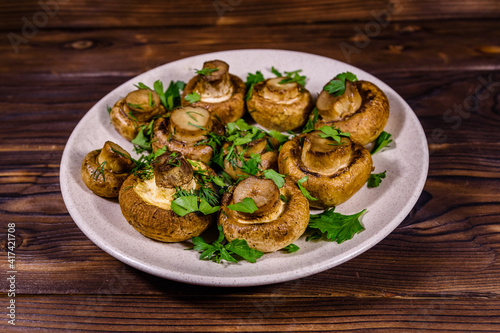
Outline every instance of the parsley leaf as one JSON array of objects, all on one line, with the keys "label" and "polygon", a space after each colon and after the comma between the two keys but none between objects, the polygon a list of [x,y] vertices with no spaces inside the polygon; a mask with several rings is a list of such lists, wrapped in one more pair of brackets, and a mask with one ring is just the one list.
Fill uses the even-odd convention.
[{"label": "parsley leaf", "polygon": [[263,252],[250,248],[246,240],[242,239],[236,239],[229,243],[225,239],[221,225],[218,226],[219,234],[218,239],[210,244],[200,237],[194,237],[191,239],[194,245],[193,249],[199,252],[202,252],[199,258],[201,260],[205,259],[205,258],[213,261],[219,263],[223,260],[230,262],[238,262],[238,259],[233,256],[234,255],[238,256],[254,264],[258,258],[262,257]]},{"label": "parsley leaf", "polygon": [[298,186],[304,196],[309,200],[314,201],[319,200],[316,198],[311,196],[311,195],[308,190],[303,187],[302,183],[306,182],[308,179],[307,175],[306,177],[305,175],[304,177],[298,180],[297,183]]},{"label": "parsley leaf", "polygon": [[279,82],[279,84],[283,84],[295,82],[302,86],[305,86],[306,76],[303,76],[299,74],[302,70],[297,70],[295,71],[289,72],[285,72],[287,78],[284,79]]},{"label": "parsley leaf", "polygon": [[345,81],[346,79],[352,82],[358,81],[357,76],[350,72],[345,72],[340,74],[339,74],[325,86],[323,90],[327,91],[330,94],[334,94],[334,96],[339,96],[345,93]]},{"label": "parsley leaf", "polygon": [[184,88],[186,84],[182,81],[171,81],[167,89],[164,94],[160,94],[155,87],[155,91],[159,94],[161,102],[167,110],[172,110],[177,107],[181,106],[181,92]]},{"label": "parsley leaf", "polygon": [[110,114],[112,110],[112,108],[107,105],[106,106],[108,114]]},{"label": "parsley leaf", "polygon": [[292,253],[297,251],[301,248],[294,244],[289,244],[289,245],[281,249],[282,250],[289,252],[287,253]]},{"label": "parsley leaf", "polygon": [[252,213],[258,210],[257,206],[252,198],[244,198],[242,202],[237,203],[230,205],[227,206],[229,209],[240,212],[247,213]]},{"label": "parsley leaf", "polygon": [[377,152],[379,151],[386,146],[389,147],[388,144],[392,142],[393,140],[389,138],[392,136],[391,134],[384,131],[377,137],[377,138],[371,151],[371,153],[372,155]]},{"label": "parsley leaf", "polygon": [[198,211],[206,215],[213,214],[219,210],[220,206],[211,206],[205,199],[201,199],[195,195],[182,195],[171,202],[171,207],[174,212],[178,215],[182,217],[189,213]]},{"label": "parsley leaf", "polygon": [[195,70],[196,74],[199,74],[204,76],[209,75],[214,72],[219,70],[219,68],[204,68],[200,70]]},{"label": "parsley leaf", "polygon": [[355,234],[364,230],[364,227],[360,224],[359,217],[367,210],[365,209],[358,213],[351,215],[344,215],[334,212],[334,208],[329,209],[320,214],[314,215],[310,215],[310,221],[308,227],[309,230],[314,232],[312,236],[305,239],[307,240],[318,239],[324,236],[331,241],[335,241],[339,244],[352,238]]},{"label": "parsley leaf", "polygon": [[244,152],[242,152],[240,156],[240,160],[242,161],[242,165],[240,168],[242,171],[251,175],[256,175],[259,170],[259,166],[261,162],[261,158],[259,154],[251,154],[251,155],[250,159],[245,160],[242,156]]},{"label": "parsley leaf", "polygon": [[305,126],[303,127],[302,132],[303,133],[308,133],[315,130],[315,125],[317,122],[319,117],[318,110],[315,106],[312,112],[313,112],[313,116],[311,119],[310,116]]},{"label": "parsley leaf", "polygon": [[278,140],[279,143],[282,144],[289,140],[289,137],[285,135],[284,136],[281,132],[274,130],[270,130],[268,133],[270,136]]},{"label": "parsley leaf", "polygon": [[245,85],[246,83],[247,92],[245,98],[247,102],[251,97],[253,90],[254,85],[265,80],[264,76],[263,75],[260,71],[258,71],[254,74],[250,73],[249,72],[246,81]]},{"label": "parsley leaf", "polygon": [[285,175],[282,175],[272,169],[266,169],[268,170],[264,170],[264,178],[268,179],[273,180],[276,185],[278,188],[282,188],[284,186],[285,182]]},{"label": "parsley leaf", "polygon": [[283,75],[273,66],[272,65],[271,72],[278,77],[282,77]]},{"label": "parsley leaf", "polygon": [[137,153],[141,153],[145,151],[151,151],[152,149],[151,143],[153,134],[153,128],[154,120],[150,120],[152,121],[148,124],[140,126],[139,129],[138,133],[135,138],[130,141],[135,145],[134,149]]},{"label": "parsley leaf", "polygon": [[185,100],[189,102],[189,103],[193,103],[197,102],[201,100],[201,96],[196,92],[193,92],[185,96]]},{"label": "parsley leaf", "polygon": [[330,138],[334,140],[338,143],[339,145],[341,141],[341,137],[350,137],[350,133],[345,133],[340,130],[340,129],[328,126],[324,126],[319,129],[322,133],[318,133],[321,138]]},{"label": "parsley leaf", "polygon": [[370,188],[375,188],[379,186],[382,181],[382,179],[386,178],[386,171],[383,172],[378,174],[370,174],[370,175],[367,182],[367,187]]}]

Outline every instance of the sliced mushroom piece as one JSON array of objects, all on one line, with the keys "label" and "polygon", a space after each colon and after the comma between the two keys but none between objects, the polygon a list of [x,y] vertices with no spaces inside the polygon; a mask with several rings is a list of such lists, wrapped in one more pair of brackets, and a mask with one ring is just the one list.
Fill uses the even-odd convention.
[{"label": "sliced mushroom piece", "polygon": [[162,115],[166,112],[165,108],[161,105],[160,99],[157,93],[149,89],[139,89],[129,93],[125,98],[123,98],[116,102],[110,112],[110,118],[113,125],[120,135],[130,141],[136,137],[141,127],[148,124],[153,118]]},{"label": "sliced mushroom piece", "polygon": [[294,130],[304,125],[313,106],[313,100],[309,91],[296,82],[280,83],[284,78],[278,78],[268,79],[255,85],[253,91],[251,98],[247,101],[247,108],[252,118],[259,124],[267,128],[282,131]]},{"label": "sliced mushroom piece", "polygon": [[118,145],[110,141],[106,141],[102,149],[89,152],[85,157],[82,163],[81,170],[81,176],[83,181],[92,192],[102,197],[113,198],[118,197],[119,190],[134,165],[130,158],[130,154]]},{"label": "sliced mushroom piece", "polygon": [[319,119],[315,126],[318,129],[325,125],[338,127],[344,132],[349,132],[353,140],[365,145],[376,139],[382,132],[389,118],[390,108],[388,100],[384,92],[375,85],[367,81],[359,81],[351,82],[346,79],[346,89],[345,93],[337,97],[331,95],[326,91],[322,91],[317,99],[316,106],[318,110]]},{"label": "sliced mushroom piece", "polygon": [[169,118],[160,118],[156,120],[153,125],[153,133],[152,148],[154,152],[166,146],[169,151],[179,152],[188,159],[197,160],[208,164],[213,155],[213,148],[201,142],[206,139],[207,132],[214,132],[221,135],[224,131],[224,127],[219,123],[214,123],[209,115],[208,111],[202,108],[198,107],[185,106],[174,110]]},{"label": "sliced mushroom piece", "polygon": [[[283,187],[279,190],[272,181],[253,177],[248,178],[237,185],[223,196],[221,211],[218,222],[222,227],[225,236],[228,241],[239,239],[245,239],[250,247],[265,252],[272,252],[283,248],[297,240],[304,233],[309,221],[309,203],[293,181],[287,176]],[[246,197],[252,198],[259,210],[251,214],[243,213],[227,208],[229,205],[242,201]]]},{"label": "sliced mushroom piece", "polygon": [[350,198],[364,186],[371,172],[373,163],[370,153],[360,144],[347,137],[342,138],[340,144],[331,139],[321,138],[318,131],[314,131],[305,135],[298,136],[287,142],[282,146],[278,160],[280,174],[288,174],[295,182],[307,176],[307,181],[302,184],[316,200],[310,200],[310,207],[324,209],[339,205]]},{"label": "sliced mushroom piece", "polygon": [[[236,76],[229,73],[229,65],[223,61],[219,60],[212,60],[204,63],[203,70],[208,70],[206,74],[198,74],[191,79],[185,87],[182,96],[182,104],[202,107],[208,110],[213,118],[225,125],[230,122],[234,122],[243,116],[245,112],[245,107],[244,98],[246,87],[244,82]],[[193,93],[200,95],[200,100],[191,104],[190,102],[186,100],[186,96]]]},{"label": "sliced mushroom piece", "polygon": [[153,163],[152,162],[156,186],[160,187],[169,188],[182,187],[182,186],[191,182],[193,178],[193,169],[190,163],[178,152],[165,152],[165,153],[157,157]]}]

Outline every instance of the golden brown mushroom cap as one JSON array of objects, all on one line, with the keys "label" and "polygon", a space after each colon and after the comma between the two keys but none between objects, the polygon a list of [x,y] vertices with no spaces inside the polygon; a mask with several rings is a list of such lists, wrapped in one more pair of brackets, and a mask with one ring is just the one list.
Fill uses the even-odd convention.
[{"label": "golden brown mushroom cap", "polygon": [[[181,217],[170,208],[177,189],[171,186],[174,179],[182,179],[177,186],[187,190],[194,190],[199,186],[190,173],[185,177],[179,177],[179,172],[185,171],[186,166],[181,164],[177,167],[170,165],[163,167],[153,164],[155,175],[152,179],[141,179],[133,175],[129,176],[124,183],[119,193],[119,201],[122,212],[127,221],[138,231],[149,238],[165,242],[180,242],[199,235],[208,228],[215,216],[214,214],[206,215],[195,212],[189,213]],[[165,158],[158,163],[170,163],[175,159],[170,158],[172,152],[165,152]],[[206,170],[210,174],[214,174],[213,170],[201,162],[197,162],[197,167]],[[158,180],[160,172],[166,172],[166,176]]]},{"label": "golden brown mushroom cap", "polygon": [[139,89],[129,93],[126,97],[117,101],[110,112],[110,118],[113,125],[119,134],[126,139],[130,141],[136,137],[141,126],[146,125],[156,116],[162,115],[166,112],[165,108],[161,105],[159,95],[155,92],[148,89]]},{"label": "golden brown mushroom cap", "polygon": [[[203,68],[206,69],[218,69],[206,75],[199,74],[193,77],[187,84],[182,94],[182,105],[189,105],[206,108],[215,119],[225,125],[231,122],[234,122],[243,116],[245,112],[245,106],[244,99],[246,87],[244,82],[238,77],[229,73],[229,65],[223,61],[219,60],[215,60],[205,62]],[[185,97],[194,92],[200,95],[201,100],[193,103],[188,102]]]},{"label": "golden brown mushroom cap", "polygon": [[[294,242],[304,233],[309,221],[309,205],[308,201],[290,178],[286,177],[285,184],[279,191],[272,181],[253,177],[249,177],[233,188],[223,196],[221,210],[217,224],[221,225],[225,236],[228,241],[236,239],[245,239],[250,247],[265,252],[272,252],[280,249]],[[244,199],[252,196],[259,210],[251,214],[242,213],[229,209],[227,206]],[[279,197],[284,196],[286,202]]]},{"label": "golden brown mushroom cap", "polygon": [[295,82],[281,84],[279,82],[286,78],[279,77],[279,78],[268,79],[255,85],[253,91],[251,98],[247,101],[247,108],[252,118],[259,124],[266,128],[282,131],[294,130],[304,125],[313,106],[313,100],[309,91]]},{"label": "golden brown mushroom cap", "polygon": [[118,197],[118,193],[121,186],[127,177],[133,166],[129,153],[118,145],[108,140],[104,145],[102,149],[89,152],[85,157],[82,163],[81,170],[81,176],[83,181],[90,190],[101,197],[114,198]]},{"label": "golden brown mushroom cap", "polygon": [[341,139],[341,144],[335,144],[334,140],[321,138],[318,131],[298,136],[287,142],[282,146],[278,160],[280,174],[287,174],[296,182],[306,176],[308,180],[302,184],[310,193],[314,197],[319,200],[309,202],[311,207],[323,209],[339,205],[347,200],[365,184],[372,170],[372,161],[370,153],[360,144],[345,137]]},{"label": "golden brown mushroom cap", "polygon": [[351,133],[352,139],[364,145],[368,144],[377,138],[383,130],[388,120],[390,109],[388,100],[384,92],[375,85],[367,81],[361,81],[351,82],[346,79],[346,91],[343,95],[336,97],[323,90],[317,99],[316,106],[318,110],[319,120],[314,127],[318,129],[325,125],[339,127],[342,131]]}]

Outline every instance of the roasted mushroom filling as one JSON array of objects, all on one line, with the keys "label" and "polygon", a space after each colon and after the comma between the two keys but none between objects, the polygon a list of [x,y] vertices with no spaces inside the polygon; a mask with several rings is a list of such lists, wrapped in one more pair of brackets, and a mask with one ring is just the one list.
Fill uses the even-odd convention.
[{"label": "roasted mushroom filling", "polygon": [[361,145],[353,141],[347,136],[338,138],[338,142],[327,136],[321,131],[314,131],[306,135],[299,136],[284,144],[279,155],[279,169],[281,174],[287,174],[296,181],[307,178],[303,185],[316,200],[310,200],[311,207],[324,209],[341,204],[347,200],[365,184],[372,170],[372,161],[370,153]]},{"label": "roasted mushroom filling", "polygon": [[311,110],[313,105],[311,94],[297,82],[282,83],[287,78],[281,77],[266,80],[255,85],[253,91],[251,98],[247,101],[247,107],[252,118],[259,124],[267,128],[281,131],[294,130],[304,125]]},{"label": "roasted mushroom filling", "polygon": [[160,98],[157,93],[149,89],[139,89],[129,93],[125,98],[123,98],[116,102],[110,112],[110,118],[113,125],[120,135],[130,141],[136,137],[141,126],[145,125],[155,117],[163,114],[166,112],[164,107],[160,104]]},{"label": "roasted mushroom filling", "polygon": [[316,129],[326,125],[339,127],[342,131],[351,133],[352,139],[364,145],[368,144],[377,138],[383,130],[387,122],[389,115],[389,103],[385,93],[375,85],[366,81],[357,81],[353,82],[345,80],[345,92],[339,96],[335,96],[323,90],[318,97],[316,104],[318,110],[319,120],[316,124]]},{"label": "roasted mushroom filling", "polygon": [[82,163],[81,172],[82,179],[89,189],[99,196],[112,198],[118,196],[118,192],[123,182],[124,182],[133,166],[129,153],[118,145],[110,141],[106,141],[102,149],[93,151],[87,154]]},{"label": "roasted mushroom filling", "polygon": [[[244,104],[245,84],[241,79],[229,73],[229,65],[223,61],[219,60],[214,60],[205,62],[202,70],[197,71],[198,75],[192,78],[188,83],[183,91],[182,100],[183,105],[190,105],[202,107],[208,110],[215,119],[224,125],[230,122],[233,122],[242,117],[245,111]],[[199,97],[193,101],[189,97],[194,95]]]},{"label": "roasted mushroom filling", "polygon": [[[245,239],[250,247],[265,252],[270,252],[278,250],[294,242],[305,232],[309,219],[309,205],[307,200],[290,178],[287,177],[284,185],[280,190],[272,180],[249,177],[237,184],[233,191],[225,194],[222,201],[222,210],[218,222],[222,227],[226,240]],[[252,199],[256,207],[255,211],[241,212],[232,207],[243,202],[248,198]]]}]

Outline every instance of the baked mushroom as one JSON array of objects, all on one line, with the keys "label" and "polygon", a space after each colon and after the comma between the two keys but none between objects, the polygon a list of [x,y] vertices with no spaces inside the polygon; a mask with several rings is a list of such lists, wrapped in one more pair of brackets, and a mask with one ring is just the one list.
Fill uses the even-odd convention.
[{"label": "baked mushroom", "polygon": [[[236,239],[245,239],[250,247],[265,252],[272,252],[280,249],[294,242],[304,233],[309,221],[309,203],[291,178],[287,176],[283,187],[280,190],[272,180],[249,177],[239,183],[223,196],[221,210],[217,223],[222,226],[223,233],[229,242]],[[242,202],[246,198],[252,198],[258,210],[251,213],[240,212],[229,208],[228,206]]]},{"label": "baked mushroom", "polygon": [[81,176],[83,181],[92,192],[101,197],[114,198],[118,197],[118,193],[121,186],[134,166],[129,154],[122,148],[118,145],[110,141],[106,141],[102,149],[89,152],[85,157],[82,163],[81,170]]},{"label": "baked mushroom", "polygon": [[[279,141],[267,135],[264,137],[243,145],[235,145],[232,143],[228,142],[223,145],[224,166],[224,170],[232,179],[237,180],[243,176],[247,176],[252,175],[241,169],[252,157],[255,154],[259,155],[260,163],[258,166],[258,171],[253,174],[259,176],[265,170],[272,169],[276,171],[278,170],[278,155]],[[233,150],[232,154],[229,152]]]},{"label": "baked mushroom", "polygon": [[372,170],[372,159],[370,154],[364,146],[348,137],[339,137],[339,142],[323,135],[321,131],[315,131],[298,136],[287,142],[282,146],[278,161],[280,174],[287,174],[295,183],[307,176],[307,180],[301,184],[316,200],[310,200],[310,207],[323,209],[339,205],[347,200],[365,184]]},{"label": "baked mushroom", "polygon": [[[246,87],[244,82],[238,77],[229,73],[229,66],[226,62],[219,60],[212,60],[204,63],[202,70],[198,71],[198,75],[194,76],[186,85],[182,94],[182,105],[189,105],[206,108],[212,116],[224,125],[235,121],[243,116],[245,112],[244,96]],[[191,102],[186,99],[187,96],[194,93],[198,94],[199,100],[195,102]]]},{"label": "baked mushroom", "polygon": [[[119,201],[122,213],[126,219],[137,231],[150,238],[164,242],[180,242],[199,235],[209,226],[213,219],[213,214],[205,215],[198,212],[191,212],[180,217],[172,208],[172,203],[178,190],[192,191],[198,189],[200,185],[193,173],[192,162],[187,161],[181,154],[168,151],[155,159],[153,163],[153,174],[150,178],[146,177],[142,178],[136,175],[130,175],[125,181],[119,194]],[[211,169],[201,162],[197,162],[197,168],[213,173]]]},{"label": "baked mushroom", "polygon": [[367,81],[358,81],[352,82],[345,79],[345,92],[339,96],[335,96],[324,90],[319,94],[316,104],[318,111],[318,121],[315,126],[316,130],[325,125],[339,127],[342,131],[350,133],[353,140],[365,145],[376,139],[382,132],[387,122],[389,115],[389,102],[384,92],[375,85]]},{"label": "baked mushroom", "polygon": [[130,141],[134,139],[137,135],[142,126],[146,125],[156,116],[162,115],[166,112],[165,108],[161,105],[160,98],[157,93],[149,89],[139,89],[129,93],[126,97],[117,101],[110,112],[110,116],[112,124],[121,136]]},{"label": "baked mushroom", "polygon": [[313,100],[310,92],[297,82],[280,83],[287,78],[283,77],[277,77],[257,83],[253,88],[253,92],[250,98],[247,102],[247,108],[252,118],[259,124],[266,128],[282,131],[294,130],[304,125],[313,106]]},{"label": "baked mushroom", "polygon": [[213,154],[213,147],[201,143],[207,138],[207,134],[211,131],[219,133],[223,132],[222,125],[213,122],[208,110],[200,107],[186,106],[172,110],[169,118],[160,118],[154,121],[153,130],[152,148],[154,152],[166,146],[168,151],[174,151],[182,153],[186,158],[203,162],[208,164]]}]

